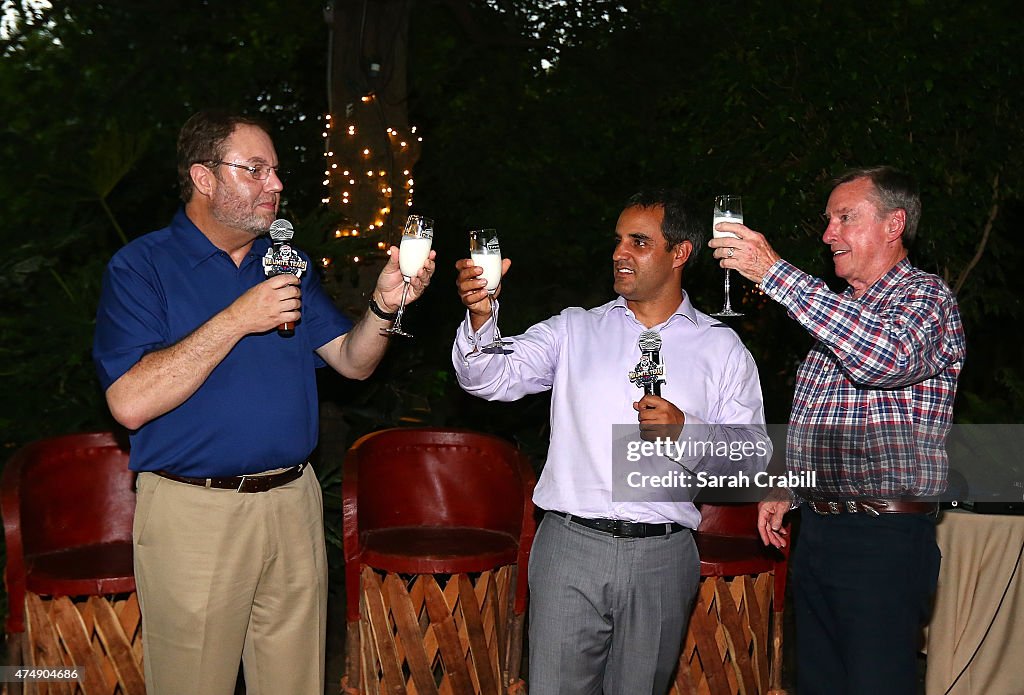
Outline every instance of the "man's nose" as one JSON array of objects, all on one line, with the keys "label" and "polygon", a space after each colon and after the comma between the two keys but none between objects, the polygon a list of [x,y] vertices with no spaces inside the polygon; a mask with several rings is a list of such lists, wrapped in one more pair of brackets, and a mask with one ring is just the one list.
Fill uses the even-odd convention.
[{"label": "man's nose", "polygon": [[284,187],[283,182],[279,176],[276,169],[271,169],[270,174],[266,180],[264,188],[269,192],[278,192],[282,191]]},{"label": "man's nose", "polygon": [[830,246],[837,238],[838,223],[834,223],[830,220],[827,224],[822,236],[822,242]]}]

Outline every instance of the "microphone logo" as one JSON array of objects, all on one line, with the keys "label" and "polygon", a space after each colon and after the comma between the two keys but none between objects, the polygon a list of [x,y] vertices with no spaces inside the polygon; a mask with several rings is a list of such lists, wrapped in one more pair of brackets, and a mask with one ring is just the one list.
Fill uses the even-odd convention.
[{"label": "microphone logo", "polygon": [[[265,274],[268,278],[287,273],[291,274],[298,278],[307,270],[307,261],[303,260],[289,242],[295,233],[291,223],[283,219],[277,219],[270,226],[269,233],[273,243],[262,259],[262,263]],[[294,324],[287,322],[278,326],[278,333],[283,337],[289,337],[294,335]]]},{"label": "microphone logo", "polygon": [[643,389],[645,394],[660,395],[660,385],[664,382],[665,368],[660,362],[660,350],[662,343],[661,335],[655,330],[646,330],[639,335],[638,345],[642,354],[641,359],[633,370],[629,374],[629,380],[636,386]]},{"label": "microphone logo", "polygon": [[296,250],[288,243],[294,234],[293,225],[286,220],[278,219],[270,225],[270,234],[273,244],[267,251],[262,260],[265,276],[270,277],[286,273],[290,273],[298,277],[307,270],[307,262],[301,258]]}]

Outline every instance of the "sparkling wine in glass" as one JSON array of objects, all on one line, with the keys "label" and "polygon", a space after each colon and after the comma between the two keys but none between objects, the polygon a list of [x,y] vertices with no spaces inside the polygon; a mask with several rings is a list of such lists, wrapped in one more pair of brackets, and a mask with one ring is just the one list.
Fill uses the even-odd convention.
[{"label": "sparkling wine in glass", "polygon": [[490,305],[494,335],[493,342],[481,348],[482,352],[490,354],[509,354],[514,351],[507,347],[511,342],[503,339],[498,328],[495,312],[496,306],[494,295],[501,280],[501,272],[502,260],[499,242],[496,230],[491,229],[470,230],[470,253],[473,264],[484,269],[482,277],[486,282],[486,289],[490,295]]},{"label": "sparkling wine in glass", "polygon": [[395,322],[392,327],[380,330],[382,334],[406,337],[413,337],[408,333],[402,330],[401,323],[412,277],[419,273],[428,258],[432,246],[434,220],[418,215],[410,215],[407,220],[400,243],[399,252],[399,265],[404,281],[402,297]]},{"label": "sparkling wine in glass", "polygon": [[[713,217],[713,237],[718,238],[738,238],[735,233],[720,231],[715,228],[720,222],[743,223],[742,198],[738,195],[720,195],[715,197]],[[730,269],[726,269],[724,283],[724,304],[721,310],[711,315],[718,317],[732,317],[743,316],[741,312],[734,311],[731,306],[730,289]]]}]

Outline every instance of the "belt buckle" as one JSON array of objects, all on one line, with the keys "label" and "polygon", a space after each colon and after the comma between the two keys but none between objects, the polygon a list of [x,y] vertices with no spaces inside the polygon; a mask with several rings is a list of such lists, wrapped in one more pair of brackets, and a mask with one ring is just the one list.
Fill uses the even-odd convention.
[{"label": "belt buckle", "polygon": [[629,537],[622,533],[623,525],[624,522],[620,519],[614,519],[610,529],[611,533],[614,538],[622,538]]},{"label": "belt buckle", "polygon": [[236,489],[236,493],[242,493],[246,483],[248,476],[242,475],[240,478],[240,483]]}]

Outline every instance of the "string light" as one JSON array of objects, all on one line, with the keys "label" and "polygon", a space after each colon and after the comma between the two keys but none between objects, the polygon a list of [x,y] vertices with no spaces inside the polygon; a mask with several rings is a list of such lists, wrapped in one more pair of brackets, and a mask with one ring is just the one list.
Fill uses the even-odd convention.
[{"label": "string light", "polygon": [[[332,231],[334,239],[356,238],[369,235],[374,254],[388,249],[389,241],[386,237],[397,225],[401,225],[405,212],[395,220],[396,204],[404,202],[403,211],[412,207],[413,180],[410,166],[419,151],[413,145],[422,141],[416,126],[399,128],[386,126],[387,148],[382,150],[380,146],[370,147],[356,138],[360,130],[353,114],[376,100],[373,93],[361,96],[355,107],[349,106],[344,122],[338,124],[330,114],[324,115],[323,126],[325,168],[323,184],[328,190],[321,199],[323,205],[345,210],[346,223]],[[330,139],[335,124],[348,136],[343,147]],[[370,262],[379,256],[369,257],[363,254],[347,256],[353,264]],[[324,256],[320,263],[325,269],[332,265],[332,258]],[[403,182],[396,194],[391,184],[399,187],[398,180]],[[397,167],[384,166],[383,158]],[[363,140],[369,132],[365,130]],[[333,178],[336,171],[339,178]]]}]

